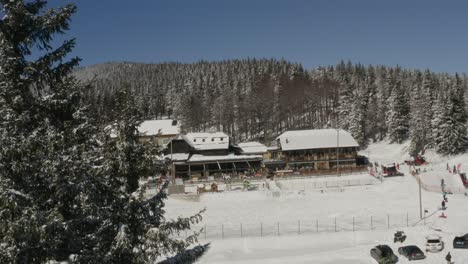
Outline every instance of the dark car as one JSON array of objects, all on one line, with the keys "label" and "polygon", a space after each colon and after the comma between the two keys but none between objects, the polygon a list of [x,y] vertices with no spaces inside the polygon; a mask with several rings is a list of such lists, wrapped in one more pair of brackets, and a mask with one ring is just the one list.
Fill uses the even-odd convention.
[{"label": "dark car", "polygon": [[380,264],[386,264],[397,263],[399,258],[395,255],[390,247],[386,245],[379,245],[370,250],[370,255]]},{"label": "dark car", "polygon": [[414,245],[410,245],[408,246],[401,247],[398,249],[398,253],[408,258],[408,260],[418,260],[425,259],[426,257],[421,249]]},{"label": "dark car", "polygon": [[454,248],[468,248],[468,234],[463,235],[465,236],[456,237],[454,238],[453,245]]}]

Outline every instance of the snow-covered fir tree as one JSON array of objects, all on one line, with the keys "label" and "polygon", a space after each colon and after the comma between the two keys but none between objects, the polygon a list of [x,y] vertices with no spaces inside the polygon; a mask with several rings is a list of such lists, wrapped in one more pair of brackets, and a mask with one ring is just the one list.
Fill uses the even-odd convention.
[{"label": "snow-covered fir tree", "polygon": [[464,92],[461,86],[461,82],[458,74],[454,78],[453,83],[449,88],[449,92],[445,107],[440,105],[440,111],[442,114],[438,119],[437,124],[440,126],[436,128],[436,134],[437,138],[435,139],[437,151],[443,154],[457,154],[464,151],[466,147],[466,120],[467,120],[464,96]]},{"label": "snow-covered fir tree", "polygon": [[387,115],[388,136],[391,142],[401,143],[408,138],[409,127],[408,122],[408,117],[409,107],[407,101],[407,97],[404,91],[401,87],[401,81],[394,80],[392,89],[391,94],[388,100],[389,108]]},{"label": "snow-covered fir tree", "polygon": [[[218,129],[228,133],[237,142],[247,140],[257,140],[268,143],[285,130],[324,128],[330,121],[334,123],[338,122],[342,128],[349,129],[349,116],[354,98],[352,93],[361,86],[365,89],[362,104],[364,116],[362,125],[365,140],[382,140],[389,137],[389,132],[396,127],[389,125],[390,100],[393,88],[386,81],[391,73],[399,84],[410,110],[406,114],[409,130],[409,136],[419,138],[421,148],[431,147],[434,140],[432,136],[434,115],[431,110],[421,106],[436,105],[439,92],[453,76],[445,79],[444,74],[425,71],[403,69],[399,67],[371,66],[342,62],[335,66],[319,67],[306,72],[300,65],[282,60],[268,59],[246,59],[215,62],[203,61],[189,64],[175,63],[148,64],[132,63],[111,63],[82,68],[76,71],[74,75],[83,80],[92,79],[97,74],[89,100],[96,108],[95,113],[110,113],[114,107],[111,103],[117,88],[129,81],[132,94],[139,98],[152,98],[150,107],[138,106],[145,118],[151,118],[169,116],[182,121],[185,131],[199,131]],[[459,77],[465,92],[467,85],[467,79],[465,75]],[[100,122],[107,124],[112,121],[107,119]],[[268,96],[258,95],[259,91]],[[264,87],[265,83],[273,84]],[[416,133],[421,126],[422,130]]]},{"label": "snow-covered fir tree", "polygon": [[0,4],[4,15],[0,22],[0,146],[0,242],[0,263],[41,263],[63,261],[78,263],[153,263],[165,255],[172,256],[168,263],[189,263],[199,257],[206,249],[205,245],[191,246],[197,244],[197,232],[191,232],[187,239],[175,239],[172,235],[182,230],[190,230],[192,225],[202,220],[200,214],[175,220],[165,220],[164,215],[165,184],[150,200],[143,197],[144,187],[131,194],[124,181],[114,175],[107,165],[118,157],[119,152],[106,154],[90,113],[82,99],[86,89],[70,75],[79,62],[78,58],[66,59],[74,44],[73,40],[66,41],[55,50],[51,44],[54,36],[68,30],[70,18],[77,8],[73,5],[45,11],[46,1],[0,0]]}]

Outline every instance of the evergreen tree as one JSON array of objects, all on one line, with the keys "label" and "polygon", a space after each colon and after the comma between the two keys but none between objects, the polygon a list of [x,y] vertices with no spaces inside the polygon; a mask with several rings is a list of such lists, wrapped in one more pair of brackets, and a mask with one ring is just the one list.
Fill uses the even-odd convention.
[{"label": "evergreen tree", "polygon": [[[444,145],[444,139],[443,134],[445,129],[444,126],[448,123],[447,116],[447,112],[448,114],[447,108],[448,104],[447,99],[444,93],[438,94],[438,100],[437,98],[436,103],[432,108],[433,113],[435,118],[432,121],[432,125],[433,129],[432,134],[432,146],[435,147],[436,151],[440,153],[444,151],[440,148]],[[445,87],[448,89],[450,87]]]},{"label": "evergreen tree", "polygon": [[436,141],[437,145],[436,146],[439,153],[446,154],[457,154],[465,151],[466,145],[466,113],[464,97],[464,92],[461,86],[461,82],[459,76],[455,76],[454,84],[450,87],[449,96],[446,106],[443,109],[443,113],[438,122],[439,126],[436,133],[437,136]]},{"label": "evergreen tree", "polygon": [[401,89],[401,81],[396,81],[392,90],[389,100],[389,110],[387,114],[387,124],[389,132],[388,131],[389,138],[391,142],[401,143],[408,138],[408,133],[409,129],[408,122],[408,107],[406,97],[403,89]]},{"label": "evergreen tree", "polygon": [[348,77],[345,75],[341,77],[340,86],[339,96],[338,117],[338,126],[345,130],[349,130],[351,120],[349,118],[352,112],[353,92],[353,87]]},{"label": "evergreen tree", "polygon": [[[194,260],[202,254],[207,246],[197,246],[193,250],[187,248],[196,243],[197,231],[182,241],[172,236],[182,230],[187,230],[202,219],[200,215],[168,221],[164,217],[164,202],[166,185],[150,200],[143,197],[144,187],[131,194],[129,188],[123,181],[114,175],[110,165],[118,154],[106,153],[97,137],[98,132],[82,99],[85,88],[69,74],[79,62],[78,57],[65,62],[66,57],[75,44],[73,40],[66,41],[54,50],[50,44],[54,36],[68,29],[70,18],[77,8],[73,5],[45,11],[46,1],[0,0],[4,15],[0,22],[0,146],[0,241],[0,263],[41,263],[59,261],[67,261],[79,263],[153,263],[158,257],[175,254],[174,259]],[[41,52],[41,56],[31,56],[34,50]],[[39,58],[30,62],[27,58]]]},{"label": "evergreen tree", "polygon": [[410,144],[408,149],[408,153],[412,156],[416,156],[418,154],[427,147],[428,143],[426,133],[428,133],[427,128],[425,111],[426,105],[422,92],[421,83],[422,77],[420,73],[421,72],[417,72],[413,84],[411,93],[412,97],[410,108]]},{"label": "evergreen tree", "polygon": [[130,93],[129,85],[123,85],[121,90],[116,93],[114,105],[115,103],[116,107],[112,119],[112,124],[108,127],[113,136],[107,138],[105,146],[107,148],[105,152],[110,161],[112,160],[114,164],[106,164],[112,169],[111,174],[124,181],[128,193],[133,193],[138,189],[140,177],[149,175],[154,164],[148,163],[151,159],[146,155],[151,155],[151,151],[150,146],[153,144],[143,144],[138,141],[139,135],[138,127],[141,123],[142,117],[142,113],[138,110],[133,97]]}]

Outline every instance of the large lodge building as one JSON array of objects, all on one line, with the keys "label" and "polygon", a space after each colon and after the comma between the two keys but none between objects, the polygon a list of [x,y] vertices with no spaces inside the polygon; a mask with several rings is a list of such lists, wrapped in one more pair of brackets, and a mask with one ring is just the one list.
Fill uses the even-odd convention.
[{"label": "large lodge building", "polygon": [[222,132],[214,133],[194,133],[182,134],[170,142],[165,151],[165,158],[173,162],[175,176],[193,180],[196,179],[208,179],[217,177],[221,177],[225,174],[233,175],[255,173],[261,166],[263,155],[261,144],[255,142],[245,143],[240,146],[230,144],[229,136]]},{"label": "large lodge building", "polygon": [[359,145],[349,132],[339,129],[315,129],[313,130],[303,130],[289,131],[285,132],[276,138],[276,146],[269,148],[269,154],[264,161],[265,166],[274,171],[293,172],[297,174],[310,174],[333,171],[340,170],[344,171],[357,170],[361,163],[357,153]]},{"label": "large lodge building", "polygon": [[339,129],[319,129],[287,131],[277,137],[270,148],[258,142],[248,142],[233,144],[228,135],[222,132],[208,133],[180,133],[180,128],[176,120],[152,120],[143,122],[139,129],[142,141],[150,141],[164,147],[164,159],[168,160],[170,165],[169,171],[172,175],[186,180],[213,179],[221,177],[225,175],[238,176],[246,175],[251,176],[280,175],[291,174],[312,175],[328,173],[363,170],[364,161],[357,154],[359,145],[349,132]]}]

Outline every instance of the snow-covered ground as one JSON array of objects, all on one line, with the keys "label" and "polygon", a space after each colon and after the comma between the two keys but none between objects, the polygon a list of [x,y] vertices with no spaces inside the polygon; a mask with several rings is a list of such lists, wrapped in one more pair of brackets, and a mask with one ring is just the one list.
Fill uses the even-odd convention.
[{"label": "snow-covered ground", "polygon": [[[468,166],[468,153],[452,156],[440,156],[432,150],[427,150],[424,156],[428,162],[426,165],[418,167],[421,171],[420,178],[427,188],[434,191],[439,189],[441,185],[441,180],[444,179],[447,189],[459,193],[464,193],[465,188],[458,174],[450,173],[447,169],[447,163],[452,171],[454,165],[457,166],[461,163],[461,171],[465,171]],[[372,144],[365,150],[360,153],[369,157],[371,162],[378,162],[379,164],[398,163],[402,164],[406,160],[410,158],[406,151],[408,144],[390,144],[386,141]],[[410,167],[406,166],[402,166],[401,171],[408,175],[410,174]]]},{"label": "snow-covered ground", "polygon": [[[376,263],[368,254],[371,248],[379,244],[388,244],[396,251],[401,244],[393,244],[393,234],[398,228],[407,232],[408,238],[403,245],[415,244],[424,250],[425,236],[436,233],[442,236],[447,246],[442,253],[427,253],[427,259],[419,263],[444,263],[445,256],[450,249],[455,264],[468,263],[468,250],[454,250],[452,246],[453,236],[468,233],[468,198],[462,194],[449,195],[445,219],[438,216],[442,213],[438,211],[442,198],[441,193],[422,190],[422,207],[428,211],[426,221],[419,221],[419,196],[417,179],[408,173],[408,167],[404,165],[400,169],[406,173],[404,177],[385,178],[383,182],[370,185],[361,185],[341,188],[337,191],[333,188],[325,188],[323,192],[316,189],[300,188],[305,184],[315,180],[294,180],[297,184],[290,185],[282,191],[280,197],[273,197],[269,191],[262,188],[258,191],[247,192],[237,191],[218,193],[207,193],[193,200],[171,195],[165,206],[168,218],[192,214],[203,208],[207,208],[203,223],[208,231],[200,237],[202,242],[207,241],[211,242],[211,248],[198,263]],[[431,165],[425,167],[427,172],[421,172],[421,179],[428,184],[440,185],[440,177],[445,177],[447,185],[460,187],[460,179],[446,171],[446,164],[466,160],[464,156],[444,158],[428,153],[427,157]],[[371,160],[381,163],[402,162],[405,158],[402,145],[389,145],[381,143],[369,146]],[[373,178],[367,175],[354,175],[348,179],[365,181]],[[343,180],[346,176],[325,179],[327,181]],[[402,256],[399,263],[409,263]],[[320,177],[317,182],[326,181]]]}]

